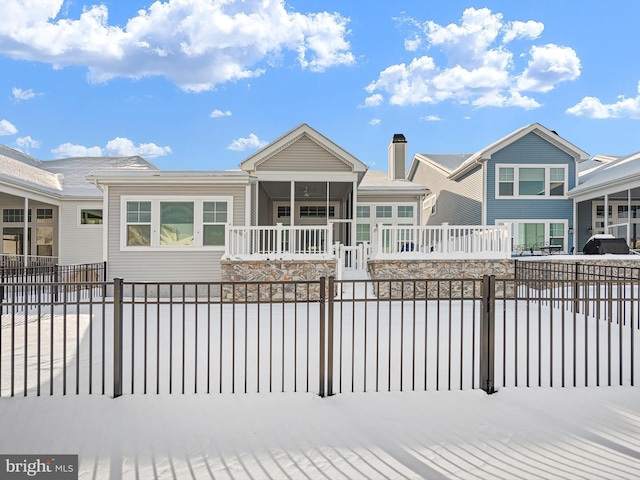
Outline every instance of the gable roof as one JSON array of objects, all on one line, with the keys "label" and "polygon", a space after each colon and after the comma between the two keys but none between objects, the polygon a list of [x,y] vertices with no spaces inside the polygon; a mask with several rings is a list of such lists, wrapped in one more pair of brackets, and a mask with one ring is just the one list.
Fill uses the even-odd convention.
[{"label": "gable roof", "polygon": [[240,163],[240,168],[245,171],[250,172],[254,172],[259,165],[291,145],[304,136],[308,138],[316,144],[330,153],[338,159],[350,167],[353,172],[365,172],[368,168],[364,163],[335,143],[305,123],[303,123],[283,135],[246,159]]},{"label": "gable roof", "polygon": [[563,138],[554,131],[550,130],[538,123],[533,123],[516,130],[479,151],[475,153],[465,160],[461,165],[451,172],[450,178],[454,179],[459,177],[471,170],[477,165],[491,158],[493,154],[522,138],[530,133],[534,133],[546,140],[573,157],[579,162],[587,160],[590,158],[589,154],[574,145]]}]

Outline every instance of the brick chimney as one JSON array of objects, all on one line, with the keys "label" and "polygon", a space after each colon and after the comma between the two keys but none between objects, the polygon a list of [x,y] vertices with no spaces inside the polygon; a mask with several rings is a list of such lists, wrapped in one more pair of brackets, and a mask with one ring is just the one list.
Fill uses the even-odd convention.
[{"label": "brick chimney", "polygon": [[388,150],[388,176],[389,180],[406,179],[407,142],[403,134],[394,134]]}]

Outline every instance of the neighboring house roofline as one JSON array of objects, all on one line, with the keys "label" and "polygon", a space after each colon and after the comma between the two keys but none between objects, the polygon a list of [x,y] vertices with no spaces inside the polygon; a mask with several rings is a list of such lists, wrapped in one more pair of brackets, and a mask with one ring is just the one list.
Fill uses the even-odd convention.
[{"label": "neighboring house roofline", "polygon": [[369,167],[354,156],[332,141],[305,123],[303,123],[276,139],[260,150],[250,156],[240,163],[240,167],[243,171],[252,172],[262,163],[292,144],[304,135],[305,135],[321,147],[352,168],[353,172],[366,172]]},{"label": "neighboring house roofline", "polygon": [[249,184],[257,181],[246,172],[238,171],[162,171],[158,170],[140,171],[126,171],[110,170],[108,171],[97,171],[92,173],[86,177],[87,180],[100,188],[101,185],[110,185],[139,184],[143,182],[146,184],[185,184],[189,185],[198,184],[225,184],[230,183],[234,184],[243,183]]},{"label": "neighboring house roofline", "polygon": [[21,162],[29,164],[36,167],[40,166],[43,162],[21,151],[12,148],[5,145],[0,144],[0,154]]},{"label": "neighboring house roofline", "polygon": [[481,164],[485,161],[490,159],[493,154],[522,138],[530,133],[534,133],[551,143],[573,157],[579,162],[590,159],[589,154],[566,140],[555,132],[538,123],[533,123],[514,131],[472,155],[459,167],[450,173],[449,178],[454,180],[474,169],[476,165]]},{"label": "neighboring house roofline", "polygon": [[[593,171],[589,178],[585,180],[577,186],[567,192],[567,195],[577,201],[581,201],[600,196],[640,187],[640,151],[629,155],[615,158],[614,160],[608,161]],[[595,156],[594,159],[598,158],[603,156]]]},{"label": "neighboring house roofline", "polygon": [[[451,173],[453,171],[435,160],[430,156],[431,154],[418,153],[415,154],[407,176],[408,179],[411,179],[415,176],[419,163],[427,164],[441,171],[444,175],[449,176]],[[455,154],[453,155],[466,156],[471,156],[471,154]]]}]

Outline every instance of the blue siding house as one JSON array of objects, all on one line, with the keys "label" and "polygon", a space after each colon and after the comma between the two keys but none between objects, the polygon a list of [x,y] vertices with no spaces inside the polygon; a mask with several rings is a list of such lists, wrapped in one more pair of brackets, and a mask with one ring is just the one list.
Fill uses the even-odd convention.
[{"label": "blue siding house", "polygon": [[[519,129],[471,155],[444,155],[416,154],[410,167],[408,179],[425,184],[432,192],[423,205],[423,218],[425,224],[439,224],[450,219],[468,218],[467,224],[495,225],[508,223],[512,225],[513,251],[516,255],[531,250],[537,251],[550,247],[569,253],[575,247],[574,228],[576,213],[573,201],[567,193],[577,185],[577,164],[589,159],[589,155],[544,126],[536,123]],[[465,217],[459,209],[477,204],[477,214]],[[445,200],[456,197],[456,201]],[[453,163],[457,157],[459,164]]]}]

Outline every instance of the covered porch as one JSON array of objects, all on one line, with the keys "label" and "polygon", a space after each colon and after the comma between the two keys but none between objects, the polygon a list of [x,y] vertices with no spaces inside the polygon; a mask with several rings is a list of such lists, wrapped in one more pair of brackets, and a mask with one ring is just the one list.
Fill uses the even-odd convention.
[{"label": "covered porch", "polygon": [[34,196],[24,192],[0,192],[0,202],[2,209],[0,220],[0,231],[2,235],[2,244],[0,252],[0,265],[7,267],[18,267],[52,265],[57,263],[58,249],[58,229],[59,205],[55,200],[44,198],[39,195]]}]

